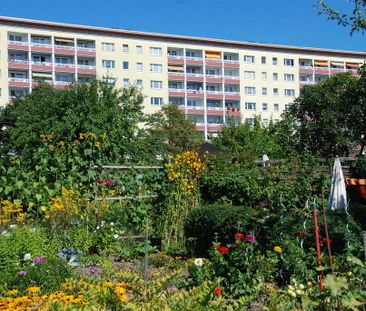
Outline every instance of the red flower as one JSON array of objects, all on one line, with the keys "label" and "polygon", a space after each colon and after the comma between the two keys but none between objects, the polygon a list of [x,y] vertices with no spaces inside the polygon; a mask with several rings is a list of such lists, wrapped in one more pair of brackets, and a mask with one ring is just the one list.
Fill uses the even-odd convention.
[{"label": "red flower", "polygon": [[216,296],[220,296],[222,292],[222,288],[217,287],[217,289],[216,287],[213,291],[213,295]]},{"label": "red flower", "polygon": [[298,231],[293,234],[300,236],[305,236],[306,235],[305,231]]},{"label": "red flower", "polygon": [[244,239],[245,237],[246,236],[242,233],[240,232],[236,232],[238,233],[235,233],[234,237],[235,235],[235,239]]},{"label": "red flower", "polygon": [[331,245],[333,242],[331,239],[323,238],[322,241],[325,245]]},{"label": "red flower", "polygon": [[229,251],[228,247],[224,246],[220,246],[218,249],[218,250],[221,255],[228,254]]},{"label": "red flower", "polygon": [[255,235],[247,235],[245,238],[246,242],[251,243],[255,243],[256,241],[256,239]]}]

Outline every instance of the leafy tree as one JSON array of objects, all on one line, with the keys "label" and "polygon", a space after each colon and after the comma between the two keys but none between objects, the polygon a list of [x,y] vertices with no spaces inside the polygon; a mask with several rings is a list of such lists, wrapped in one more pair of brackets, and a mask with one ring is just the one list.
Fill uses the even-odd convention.
[{"label": "leafy tree", "polygon": [[324,1],[318,1],[316,5],[319,10],[321,14],[327,15],[329,20],[335,20],[340,25],[350,28],[350,33],[352,34],[356,32],[360,32],[364,33],[366,30],[366,0],[351,0],[353,8],[350,13],[341,12],[335,9],[330,6]]},{"label": "leafy tree", "polygon": [[363,83],[349,73],[341,73],[312,86],[306,86],[290,107],[287,117],[292,118],[297,137],[297,148],[301,151],[308,151],[315,154],[326,156],[347,154],[351,147],[352,147],[360,141],[354,134],[359,132],[358,128],[361,124],[355,124],[354,120],[354,115],[359,109],[364,110],[364,100],[359,98],[358,93],[354,91],[359,89],[359,85]]},{"label": "leafy tree", "polygon": [[184,114],[180,112],[178,108],[172,105],[162,106],[161,111],[147,117],[146,128],[144,132],[144,138],[145,148],[151,149],[151,152],[166,153],[176,153],[193,149],[196,149],[203,141],[202,137],[196,129],[194,124],[189,120],[185,118]]}]

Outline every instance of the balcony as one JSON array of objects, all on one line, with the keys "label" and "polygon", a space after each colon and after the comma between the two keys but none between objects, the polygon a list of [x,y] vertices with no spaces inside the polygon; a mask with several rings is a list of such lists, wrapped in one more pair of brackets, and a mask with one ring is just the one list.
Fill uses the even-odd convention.
[{"label": "balcony", "polygon": [[52,46],[51,44],[37,43],[32,42],[31,45],[31,51],[33,52],[48,53],[52,53]]},{"label": "balcony", "polygon": [[66,72],[73,73],[75,72],[75,68],[74,64],[69,64],[55,63],[55,71],[58,72]]},{"label": "balcony", "polygon": [[221,115],[219,116],[223,115],[224,111],[224,108],[222,107],[207,107],[207,114],[210,115]]},{"label": "balcony", "polygon": [[221,91],[206,91],[206,95],[208,99],[223,99],[224,95],[223,97],[223,92]]},{"label": "balcony", "polygon": [[229,68],[229,67],[232,68],[239,68],[240,66],[240,64],[238,60],[223,60],[224,64],[224,67]]},{"label": "balcony", "polygon": [[240,93],[238,92],[225,92],[225,98],[228,99],[236,100],[240,100]]},{"label": "balcony", "polygon": [[314,67],[314,73],[316,74],[329,75],[330,73],[330,68],[328,67]]},{"label": "balcony", "polygon": [[343,68],[329,68],[331,76],[333,74],[337,74],[343,72],[345,72],[345,69]]},{"label": "balcony", "polygon": [[73,46],[69,46],[55,45],[55,54],[72,55],[76,54],[75,53],[75,47]]},{"label": "balcony", "polygon": [[207,82],[216,83],[222,83],[223,79],[221,75],[206,75],[206,80]]},{"label": "balcony", "polygon": [[241,112],[240,113],[240,108],[238,107],[226,107],[226,114],[230,116],[240,116]]},{"label": "balcony", "polygon": [[196,130],[199,131],[204,131],[205,129],[205,123],[201,122],[196,122]]},{"label": "balcony", "polygon": [[311,66],[300,66],[299,68],[299,72],[302,73],[311,73],[311,75],[314,71],[314,68]]},{"label": "balcony", "polygon": [[53,64],[50,62],[32,62],[32,70],[48,71],[52,71]]},{"label": "balcony", "polygon": [[187,81],[194,81],[203,82],[203,74],[199,73],[186,73],[186,77]]},{"label": "balcony", "polygon": [[207,125],[207,129],[210,131],[221,131],[223,126],[223,124],[221,123],[208,123]]},{"label": "balcony", "polygon": [[91,47],[79,47],[78,45],[77,50],[77,55],[80,56],[86,56],[95,57],[96,55],[96,49]]},{"label": "balcony", "polygon": [[199,57],[186,57],[186,64],[189,65],[203,65],[203,58]]},{"label": "balcony", "polygon": [[54,86],[57,88],[64,89],[68,88],[71,84],[71,82],[63,81],[55,81]]},{"label": "balcony", "polygon": [[86,65],[79,65],[77,66],[78,70],[78,73],[81,74],[87,74],[96,75],[96,66]]},{"label": "balcony", "polygon": [[24,59],[9,59],[8,62],[8,67],[11,69],[29,69],[29,61]]},{"label": "balcony", "polygon": [[224,82],[230,84],[240,84],[240,77],[238,76],[224,76]]},{"label": "balcony", "polygon": [[222,67],[222,59],[206,58],[206,66],[213,67]]},{"label": "balcony", "polygon": [[174,97],[185,97],[185,93],[184,89],[170,88],[169,89],[169,96]]},{"label": "balcony", "polygon": [[187,92],[187,96],[193,98],[204,98],[204,92],[202,90],[198,90],[188,89]]},{"label": "balcony", "polygon": [[15,78],[11,77],[7,80],[9,80],[9,86],[14,87],[28,87],[30,86],[30,82],[29,79],[25,78]]},{"label": "balcony", "polygon": [[[187,113],[190,114],[204,114],[204,107],[202,106],[187,106],[186,109]],[[185,108],[183,105],[183,109]]]},{"label": "balcony", "polygon": [[8,41],[8,49],[16,50],[29,51],[29,46],[28,42],[20,41]]},{"label": "balcony", "polygon": [[184,79],[184,75],[186,75],[182,72],[168,72],[168,79],[170,80],[179,81],[183,81]]},{"label": "balcony", "polygon": [[183,56],[173,55],[168,55],[168,63],[171,64],[183,64],[184,62],[184,58]]}]

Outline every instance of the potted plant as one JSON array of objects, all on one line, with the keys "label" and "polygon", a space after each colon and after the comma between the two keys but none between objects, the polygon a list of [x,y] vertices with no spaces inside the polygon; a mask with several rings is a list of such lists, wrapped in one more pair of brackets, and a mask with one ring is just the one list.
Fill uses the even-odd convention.
[{"label": "potted plant", "polygon": [[360,156],[350,167],[350,172],[351,178],[347,178],[346,181],[347,185],[357,187],[359,193],[362,199],[366,199],[366,156]]}]

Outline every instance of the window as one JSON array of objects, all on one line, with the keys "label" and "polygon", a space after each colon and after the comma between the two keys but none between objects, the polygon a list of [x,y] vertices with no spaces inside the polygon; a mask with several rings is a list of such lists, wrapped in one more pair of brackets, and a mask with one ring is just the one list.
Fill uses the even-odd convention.
[{"label": "window", "polygon": [[[56,63],[59,64],[67,64],[69,63],[69,59],[64,57],[56,57],[55,60]],[[70,62],[71,64],[71,61]]]},{"label": "window", "polygon": [[285,111],[288,112],[289,110],[289,106],[291,105],[287,104],[285,106]]},{"label": "window", "polygon": [[256,110],[256,103],[250,102],[246,102],[245,105],[245,109],[248,110]]},{"label": "window", "polygon": [[273,73],[273,81],[277,81],[278,79],[278,73]]},{"label": "window", "polygon": [[278,64],[278,60],[277,57],[273,57],[272,59],[272,63],[273,65],[277,65]]},{"label": "window", "polygon": [[285,89],[285,96],[289,96],[294,97],[295,95],[295,90],[293,89]]},{"label": "window", "polygon": [[262,90],[262,95],[266,96],[267,94],[267,88],[263,87]]},{"label": "window", "polygon": [[245,121],[245,123],[251,125],[255,125],[255,121],[254,118],[246,118]]},{"label": "window", "polygon": [[150,64],[150,72],[160,72],[158,73],[162,72],[162,65],[160,64]]},{"label": "window", "polygon": [[141,72],[143,71],[143,64],[141,63],[136,63],[136,71]]},{"label": "window", "polygon": [[245,87],[244,92],[246,93],[244,94],[251,95],[255,95],[256,93],[256,88],[254,87]]},{"label": "window", "polygon": [[294,74],[284,74],[284,80],[286,81],[293,82],[294,80]]},{"label": "window", "polygon": [[284,65],[287,66],[294,66],[294,59],[284,59]]},{"label": "window", "polygon": [[254,56],[246,55],[244,57],[244,62],[248,64],[253,64],[255,62],[255,58]]},{"label": "window", "polygon": [[266,103],[262,103],[262,111],[268,111],[268,104]]},{"label": "window", "polygon": [[129,45],[127,44],[123,44],[122,47],[122,52],[124,53],[128,53],[129,51]]},{"label": "window", "polygon": [[279,105],[280,104],[276,103],[274,105],[274,111],[277,112],[279,111]]},{"label": "window", "polygon": [[16,41],[21,42],[22,41],[22,37],[21,36],[13,35],[9,35],[9,40],[12,41]]},{"label": "window", "polygon": [[123,68],[124,70],[128,70],[129,68],[129,62],[127,61],[123,61]]},{"label": "window", "polygon": [[103,81],[108,84],[112,84],[111,85],[115,84],[116,79],[114,77],[104,76],[103,77]]},{"label": "window", "polygon": [[129,79],[128,78],[124,78],[123,81],[123,85],[124,87],[128,87],[130,84]]},{"label": "window", "polygon": [[162,54],[162,49],[157,47],[150,47],[150,54],[153,56],[161,56]]},{"label": "window", "polygon": [[267,57],[263,56],[261,58],[261,64],[266,64],[266,58]]},{"label": "window", "polygon": [[163,103],[163,98],[159,97],[151,97],[151,105],[162,105]]},{"label": "window", "polygon": [[247,79],[255,79],[255,72],[253,71],[245,71],[244,74],[244,78]]},{"label": "window", "polygon": [[156,89],[162,89],[162,81],[151,80],[150,83],[150,87]]},{"label": "window", "polygon": [[141,54],[143,53],[143,50],[142,46],[138,45],[136,47],[136,54],[140,55]]},{"label": "window", "polygon": [[261,80],[266,81],[267,79],[267,73],[265,72],[261,72]]},{"label": "window", "polygon": [[102,50],[108,52],[114,51],[115,50],[115,46],[114,43],[112,43],[102,42]]},{"label": "window", "polygon": [[102,67],[105,68],[110,69],[114,69],[115,67],[115,61],[113,60],[102,60]]},{"label": "window", "polygon": [[186,51],[186,57],[199,57],[198,53],[197,55],[196,52],[190,51]]},{"label": "window", "polygon": [[273,94],[274,96],[278,96],[279,94],[278,88],[273,88]]},{"label": "window", "polygon": [[139,80],[141,79],[137,80],[136,81],[136,87],[141,88],[143,87],[143,80]]},{"label": "window", "polygon": [[262,120],[262,125],[264,126],[268,126],[269,123],[268,118],[267,120],[266,118]]}]

